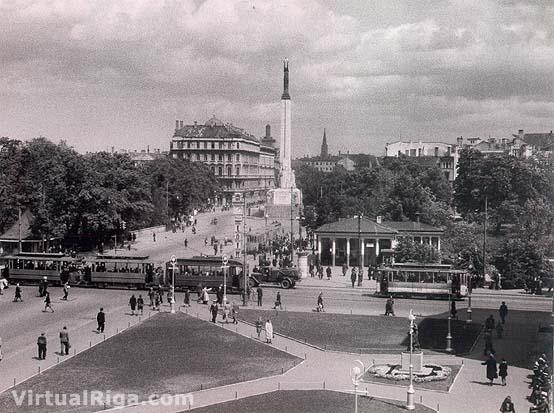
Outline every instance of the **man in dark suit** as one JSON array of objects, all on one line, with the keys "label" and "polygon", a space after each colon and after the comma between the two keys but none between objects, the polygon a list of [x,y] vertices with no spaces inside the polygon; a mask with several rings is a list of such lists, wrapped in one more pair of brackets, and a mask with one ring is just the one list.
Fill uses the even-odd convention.
[{"label": "man in dark suit", "polygon": [[100,333],[104,332],[105,324],[105,313],[103,312],[103,308],[100,308],[100,310],[97,315],[97,324],[98,322],[97,332]]}]

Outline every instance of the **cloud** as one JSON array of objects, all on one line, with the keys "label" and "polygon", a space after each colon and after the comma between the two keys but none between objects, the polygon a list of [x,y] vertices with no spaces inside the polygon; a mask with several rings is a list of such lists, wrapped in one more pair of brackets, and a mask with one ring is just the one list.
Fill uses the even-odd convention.
[{"label": "cloud", "polygon": [[[366,124],[370,122],[376,135],[396,135],[401,128],[424,135],[437,135],[437,128],[455,135],[481,132],[495,124],[495,134],[511,134],[514,123],[526,129],[548,128],[553,110],[554,6],[551,2],[474,0],[459,2],[424,0],[415,4],[396,0],[358,1],[340,5],[328,0],[117,0],[0,0],[0,12],[7,23],[0,27],[0,93],[6,103],[0,111],[0,134],[31,137],[40,133],[76,135],[72,138],[77,146],[113,141],[115,135],[127,139],[121,144],[134,144],[132,137],[150,131],[141,138],[169,142],[171,127],[163,129],[164,120],[179,116],[202,121],[201,116],[212,113],[258,134],[267,120],[278,126],[278,100],[282,89],[281,58],[289,57],[291,64],[291,92],[295,107],[293,128],[303,139],[302,150],[319,146],[322,123],[341,125],[342,141],[356,147],[367,140]],[[85,130],[67,124],[58,113],[70,113],[73,119],[91,119],[86,107],[74,102],[87,102],[99,110],[95,118],[102,128]],[[40,132],[24,119],[42,117]],[[61,110],[45,109],[39,101],[56,102]],[[149,128],[135,126],[137,117],[153,125]],[[100,121],[103,114],[110,118],[107,126]],[[148,110],[148,101],[157,106]]]}]

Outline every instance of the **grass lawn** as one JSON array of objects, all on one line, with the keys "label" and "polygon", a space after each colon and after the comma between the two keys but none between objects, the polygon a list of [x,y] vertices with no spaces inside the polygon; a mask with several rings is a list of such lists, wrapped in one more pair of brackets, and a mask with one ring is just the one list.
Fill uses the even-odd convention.
[{"label": "grass lawn", "polygon": [[[407,349],[409,340],[408,332],[409,328],[409,321],[405,318],[398,317],[353,315],[326,313],[308,313],[283,311],[241,310],[240,318],[251,323],[255,322],[260,315],[264,321],[269,317],[272,321],[275,332],[309,343],[324,349],[358,353],[384,353],[397,352]],[[419,320],[420,342],[422,348],[428,350],[439,350],[445,348],[447,331],[447,320],[439,318],[425,318]],[[468,353],[479,333],[480,325],[467,326],[464,321],[453,320],[452,325],[453,335],[458,338],[453,343],[454,349],[457,354]]]},{"label": "grass lawn", "polygon": [[[462,366],[458,365],[444,365],[452,369],[451,375],[445,380],[429,382],[419,383],[414,382],[414,387],[417,389],[433,390],[445,392],[448,392],[449,387],[451,386],[460,370]],[[399,386],[403,387],[407,387],[409,383],[409,380],[395,381],[375,376],[367,371],[363,378],[363,382],[375,383]],[[425,365],[425,359],[424,362]]]},{"label": "grass lawn", "polygon": [[[296,412],[309,413],[351,413],[354,408],[354,396],[350,394],[323,390],[309,391],[298,391],[278,391],[201,408],[192,410],[196,413],[217,413],[221,412],[232,413],[257,413],[261,412],[268,413]],[[358,396],[358,407],[360,412],[369,413],[394,413],[406,411],[405,402]],[[420,413],[434,412],[434,410],[417,404],[413,412]]]},{"label": "grass lawn", "polygon": [[[62,393],[80,393],[84,390],[98,390],[139,395],[141,400],[153,393],[179,394],[206,388],[244,381],[276,374],[297,364],[302,360],[293,356],[211,324],[183,314],[172,315],[161,313],[122,333],[17,386],[15,390],[32,390],[35,394],[47,391]],[[17,408],[10,390],[0,395],[0,412],[26,411]],[[32,412],[93,411],[103,408],[84,407],[80,410],[69,406],[62,407],[42,406],[33,408]]]}]

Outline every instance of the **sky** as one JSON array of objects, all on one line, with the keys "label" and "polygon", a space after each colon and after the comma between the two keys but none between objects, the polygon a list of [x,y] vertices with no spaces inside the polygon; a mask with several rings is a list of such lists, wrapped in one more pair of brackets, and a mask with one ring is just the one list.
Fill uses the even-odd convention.
[{"label": "sky", "polygon": [[282,59],[289,58],[293,156],[319,153],[324,127],[331,153],[343,151],[384,154],[385,143],[399,140],[455,142],[457,136],[507,137],[521,129],[530,132],[548,132],[554,128],[554,2],[550,0],[353,0],[345,1],[323,0],[0,0],[0,131],[0,135],[25,140],[42,135],[55,142],[63,139],[80,152],[114,149],[168,149],[177,118],[186,124],[203,123],[212,115],[261,137],[268,122],[278,141],[282,84]]}]

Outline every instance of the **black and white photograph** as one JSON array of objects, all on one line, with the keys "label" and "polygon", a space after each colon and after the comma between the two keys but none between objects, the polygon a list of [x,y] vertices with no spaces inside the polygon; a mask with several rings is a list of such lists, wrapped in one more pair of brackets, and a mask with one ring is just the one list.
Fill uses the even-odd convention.
[{"label": "black and white photograph", "polygon": [[4,413],[403,413],[549,413],[553,410],[554,305],[554,1],[543,0],[0,0],[0,412]]}]

